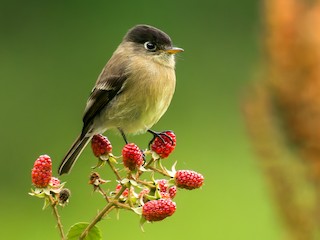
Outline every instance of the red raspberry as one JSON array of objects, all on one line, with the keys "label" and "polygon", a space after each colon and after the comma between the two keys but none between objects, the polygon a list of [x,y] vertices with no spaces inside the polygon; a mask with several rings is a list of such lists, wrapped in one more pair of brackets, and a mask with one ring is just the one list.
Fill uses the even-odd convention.
[{"label": "red raspberry", "polygon": [[177,191],[177,187],[175,186],[173,186],[169,188],[169,195],[172,200],[176,195]]},{"label": "red raspberry", "polygon": [[32,181],[35,187],[42,188],[43,188],[47,187],[51,179],[52,175],[52,165],[51,158],[47,155],[41,155],[34,163],[34,168],[33,166],[31,177],[32,177]]},{"label": "red raspberry", "polygon": [[[129,191],[127,187],[122,194],[121,196],[125,197],[129,197],[128,196]],[[118,193],[122,187],[121,183],[120,185],[119,183],[116,187],[116,188],[115,192]]]},{"label": "red raspberry", "polygon": [[54,188],[59,188],[60,186],[60,180],[59,179],[55,177],[51,177],[49,184],[51,186]]},{"label": "red raspberry", "polygon": [[167,192],[160,192],[161,198],[164,199],[171,199],[170,194]]},{"label": "red raspberry", "polygon": [[160,193],[161,192],[167,192],[168,188],[168,181],[165,179],[161,179],[156,181],[158,185]]},{"label": "red raspberry", "polygon": [[110,142],[107,137],[104,136],[100,134],[96,134],[98,135],[94,135],[91,141],[91,145],[92,149],[93,152],[96,157],[100,157],[101,155],[105,155],[111,153],[112,151],[112,146]]},{"label": "red raspberry", "polygon": [[171,199],[167,198],[161,198],[163,199],[154,200],[146,202],[143,206],[142,210],[142,214],[146,220],[151,222],[154,221],[160,221],[172,215],[176,210],[176,204]]},{"label": "red raspberry", "polygon": [[148,194],[149,194],[150,190],[151,189],[146,188],[142,190],[141,190],[139,194],[138,193],[138,198],[141,198]]},{"label": "red raspberry", "polygon": [[177,187],[186,189],[190,190],[198,188],[202,186],[204,181],[204,177],[201,174],[191,170],[178,170],[176,173],[174,178],[175,178],[176,185]]},{"label": "red raspberry", "polygon": [[162,140],[158,137],[155,138],[151,145],[151,150],[155,152],[162,158],[167,158],[172,152],[175,148],[176,144],[176,138],[175,134],[171,131],[166,131],[159,135],[161,136],[163,140]]},{"label": "red raspberry", "polygon": [[130,169],[130,170],[134,170],[137,168],[138,168],[143,165],[144,161],[143,154],[139,147],[133,143],[128,143],[130,144],[126,144],[122,150],[122,154],[124,166]]},{"label": "red raspberry", "polygon": [[168,184],[168,180],[164,179],[161,179],[156,181],[158,185],[161,196],[163,195],[167,196],[167,192],[168,194],[168,195],[172,200],[175,196],[177,191],[176,186],[171,186],[169,189]]}]

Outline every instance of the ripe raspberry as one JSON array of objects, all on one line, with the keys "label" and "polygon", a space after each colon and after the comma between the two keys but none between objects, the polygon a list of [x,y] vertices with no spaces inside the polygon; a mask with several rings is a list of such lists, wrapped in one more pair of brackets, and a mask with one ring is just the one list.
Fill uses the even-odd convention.
[{"label": "ripe raspberry", "polygon": [[41,155],[34,163],[34,167],[33,167],[31,175],[34,186],[39,188],[43,188],[47,187],[51,179],[52,175],[52,165],[51,158],[47,155]]},{"label": "ripe raspberry", "polygon": [[176,173],[174,178],[175,178],[176,185],[178,188],[182,188],[190,190],[195,189],[201,187],[204,181],[204,177],[201,174],[191,170],[178,170]]},{"label": "ripe raspberry", "polygon": [[161,198],[163,199],[154,200],[146,202],[143,206],[142,210],[142,214],[146,220],[151,221],[149,222],[156,221],[160,221],[172,215],[176,210],[176,204],[171,199],[165,198]]},{"label": "ripe raspberry", "polygon": [[142,152],[139,148],[138,146],[133,143],[128,143],[130,144],[126,144],[122,150],[122,154],[124,166],[130,169],[130,170],[134,170],[137,168],[138,168],[143,165],[144,161],[143,153]]},{"label": "ripe raspberry", "polygon": [[51,186],[54,188],[59,188],[60,186],[60,180],[59,179],[55,177],[51,177],[49,184]]},{"label": "ripe raspberry", "polygon": [[172,200],[176,195],[177,191],[177,187],[175,186],[173,186],[169,188],[169,195]]},{"label": "ripe raspberry", "polygon": [[111,153],[112,151],[112,146],[110,142],[107,137],[104,136],[100,134],[96,134],[98,135],[94,135],[91,141],[91,145],[92,149],[93,152],[96,157],[100,157],[101,155],[105,155]]},{"label": "ripe raspberry", "polygon": [[166,131],[159,135],[163,138],[161,139],[157,136],[153,142],[152,142],[151,146],[151,150],[155,152],[162,158],[167,158],[172,152],[175,148],[176,144],[176,138],[175,134],[171,131]]},{"label": "ripe raspberry", "polygon": [[167,192],[168,188],[168,181],[165,179],[161,179],[156,181],[158,185],[160,193],[161,192]]}]

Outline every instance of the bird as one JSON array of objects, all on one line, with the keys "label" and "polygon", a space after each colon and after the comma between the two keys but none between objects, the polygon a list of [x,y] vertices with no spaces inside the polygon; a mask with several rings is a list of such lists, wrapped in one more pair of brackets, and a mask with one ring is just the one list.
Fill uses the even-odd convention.
[{"label": "bird", "polygon": [[59,175],[69,173],[83,150],[95,134],[101,134],[110,129],[118,129],[127,144],[126,134],[141,134],[148,131],[156,135],[158,133],[150,129],[163,115],[167,110],[173,97],[176,83],[175,66],[175,54],[185,51],[181,48],[173,46],[172,41],[168,34],[157,28],[146,24],[140,24],[129,29],[107,63],[98,77],[89,97],[87,101],[82,120],[83,126],[80,134],[74,142],[62,161],[58,169]]}]

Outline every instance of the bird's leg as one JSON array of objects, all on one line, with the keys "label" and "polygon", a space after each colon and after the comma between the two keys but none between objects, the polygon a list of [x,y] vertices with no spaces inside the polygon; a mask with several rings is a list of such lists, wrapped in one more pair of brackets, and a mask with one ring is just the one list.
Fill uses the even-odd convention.
[{"label": "bird's leg", "polygon": [[156,137],[160,138],[160,139],[164,144],[165,142],[165,141],[162,136],[164,136],[168,138],[171,142],[171,144],[173,144],[173,140],[172,140],[171,136],[170,136],[167,134],[165,133],[169,131],[156,132],[150,129],[146,130],[153,135],[153,137],[149,143],[148,145],[150,148],[150,146],[155,139]]},{"label": "bird's leg", "polygon": [[118,129],[120,132],[126,144],[128,144],[128,141],[126,136],[124,132],[121,128],[118,127]]}]

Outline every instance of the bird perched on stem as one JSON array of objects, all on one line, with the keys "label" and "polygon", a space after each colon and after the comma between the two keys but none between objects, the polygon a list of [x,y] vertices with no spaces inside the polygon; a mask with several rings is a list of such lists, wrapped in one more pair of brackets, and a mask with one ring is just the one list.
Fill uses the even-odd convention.
[{"label": "bird perched on stem", "polygon": [[95,134],[99,134],[104,132],[109,129],[116,128],[120,131],[125,141],[127,142],[126,135],[128,133],[138,134],[148,131],[156,135],[158,134],[150,129],[162,116],[166,111],[170,103],[174,93],[176,80],[175,73],[175,54],[184,51],[180,48],[174,47],[170,38],[166,33],[154,27],[146,25],[137,25],[128,31],[99,76],[87,102],[83,117],[83,127],[81,133],[71,147],[60,164],[58,171],[60,175],[69,172],[85,147]]}]

